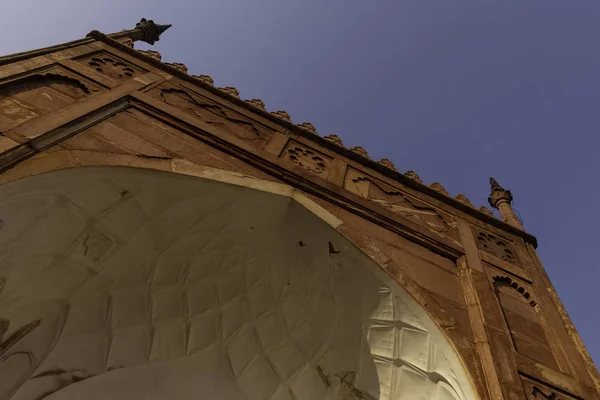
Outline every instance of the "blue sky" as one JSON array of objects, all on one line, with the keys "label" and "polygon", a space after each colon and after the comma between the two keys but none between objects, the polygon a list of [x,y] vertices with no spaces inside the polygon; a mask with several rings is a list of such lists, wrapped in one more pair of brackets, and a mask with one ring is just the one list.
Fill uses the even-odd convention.
[{"label": "blue sky", "polygon": [[478,206],[486,203],[489,176],[494,176],[515,195],[514,205],[523,218],[526,230],[539,237],[539,254],[570,315],[595,361],[600,363],[600,321],[597,283],[600,279],[597,253],[600,219],[595,203],[600,200],[599,170],[600,87],[600,3],[596,0],[501,0],[388,0],[384,1],[330,0],[259,0],[176,0],[122,1],[22,0],[3,5],[3,39],[0,43],[0,54],[8,54],[82,38],[93,28],[108,33],[130,28],[142,17],[174,25],[154,47],[167,62],[184,62],[192,74],[210,74],[218,86],[237,86],[243,98],[261,98],[270,110],[288,110],[294,122],[311,121],[321,134],[339,134],[347,146],[362,145],[374,159],[390,158],[400,170],[414,169],[426,183],[439,180],[451,194],[464,193]]}]

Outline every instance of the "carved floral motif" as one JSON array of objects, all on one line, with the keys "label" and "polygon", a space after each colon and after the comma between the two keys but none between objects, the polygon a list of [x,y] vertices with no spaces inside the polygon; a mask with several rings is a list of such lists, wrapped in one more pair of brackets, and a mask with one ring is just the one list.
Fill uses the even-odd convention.
[{"label": "carved floral motif", "polygon": [[88,65],[97,71],[109,77],[121,80],[133,78],[137,71],[130,65],[122,61],[110,56],[104,54],[92,57],[87,62]]},{"label": "carved floral motif", "polygon": [[270,133],[260,125],[214,102],[203,97],[189,92],[185,90],[173,87],[160,89],[160,98],[166,103],[183,109],[193,114],[208,124],[219,127],[243,139],[254,140],[265,140],[270,137]]},{"label": "carved floral motif", "polygon": [[496,236],[490,233],[477,230],[476,235],[477,244],[480,249],[504,261],[515,264],[516,263],[516,259],[514,247],[511,243]]},{"label": "carved floral motif", "polygon": [[487,215],[492,216],[493,216],[493,212],[486,207],[485,206],[481,206],[477,209],[481,212]]},{"label": "carved floral motif", "polygon": [[350,191],[370,200],[392,211],[421,224],[425,225],[439,233],[450,234],[455,235],[456,223],[450,216],[436,209],[428,204],[398,190],[395,188],[376,179],[352,169],[348,172],[344,187]]},{"label": "carved floral motif", "polygon": [[326,155],[297,142],[292,140],[288,144],[282,154],[282,158],[290,161],[309,171],[313,172],[316,174],[321,174],[329,170],[331,158]]},{"label": "carved floral motif", "polygon": [[473,207],[473,206],[469,199],[463,194],[457,194],[455,198],[458,201],[462,203],[471,207]]}]

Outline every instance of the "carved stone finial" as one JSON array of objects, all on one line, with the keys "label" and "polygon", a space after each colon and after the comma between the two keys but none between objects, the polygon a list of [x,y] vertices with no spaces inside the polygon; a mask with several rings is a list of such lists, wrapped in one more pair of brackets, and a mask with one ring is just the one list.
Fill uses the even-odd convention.
[{"label": "carved stone finial", "polygon": [[134,48],[134,40],[129,37],[123,38],[125,39],[120,40],[120,43],[128,47],[133,48]]},{"label": "carved stone finial", "polygon": [[481,206],[477,209],[481,212],[487,215],[492,216],[493,216],[493,212],[485,206]]},{"label": "carved stone finial", "polygon": [[378,164],[379,164],[388,168],[392,170],[397,171],[397,170],[394,165],[389,159],[385,158],[378,160]]},{"label": "carved stone finial", "polygon": [[208,75],[192,75],[192,77],[197,79],[203,82],[212,86],[214,85],[214,81],[212,77]]},{"label": "carved stone finial", "polygon": [[360,146],[354,146],[356,147],[352,147],[350,150],[366,158],[370,158],[368,155],[367,151],[362,147]]},{"label": "carved stone finial", "polygon": [[438,192],[443,194],[447,196],[451,196],[449,194],[443,186],[438,182],[433,182],[429,187]]},{"label": "carved stone finial", "polygon": [[140,31],[144,34],[137,39],[145,42],[152,45],[157,41],[159,41],[160,35],[172,26],[171,24],[165,25],[160,25],[155,23],[151,20],[147,20],[143,17],[136,25],[135,29]]},{"label": "carved stone finial", "polygon": [[158,61],[161,61],[162,56],[161,55],[159,52],[151,50],[138,50],[138,51],[146,56],[154,59]]},{"label": "carved stone finial", "polygon": [[174,63],[165,63],[168,65],[182,72],[187,74],[188,69],[186,65],[182,63],[172,62]]},{"label": "carved stone finial", "polygon": [[342,140],[338,135],[331,134],[331,135],[324,136],[324,139],[328,141],[332,142],[341,147],[344,147]]},{"label": "carved stone finial", "polygon": [[497,206],[500,201],[506,201],[509,205],[513,199],[512,193],[508,190],[506,190],[492,177],[489,178],[491,189],[491,193],[488,199],[489,204],[494,208],[498,208]]},{"label": "carved stone finial", "polygon": [[275,116],[288,122],[291,122],[291,118],[289,114],[286,111],[278,110],[270,113]]},{"label": "carved stone finial", "polygon": [[402,174],[413,180],[419,183],[423,184],[423,182],[420,178],[417,173],[411,170],[409,170]]},{"label": "carved stone finial", "polygon": [[318,134],[314,125],[308,122],[304,122],[296,125],[301,128],[311,132],[311,133]]},{"label": "carved stone finial", "polygon": [[263,101],[259,99],[252,99],[250,100],[246,100],[246,102],[259,109],[266,111],[266,107]]},{"label": "carved stone finial", "polygon": [[230,95],[239,99],[240,97],[239,92],[235,87],[231,87],[227,86],[228,87],[224,87],[218,88],[222,91]]},{"label": "carved stone finial", "polygon": [[523,229],[521,221],[517,216],[511,205],[513,198],[512,193],[508,190],[504,189],[494,178],[490,178],[491,193],[488,199],[489,204],[494,208],[498,209],[504,221],[510,225],[519,229]]},{"label": "carved stone finial", "polygon": [[473,206],[469,199],[463,194],[457,194],[455,197],[455,199],[462,203],[467,205],[471,207],[473,207]]}]

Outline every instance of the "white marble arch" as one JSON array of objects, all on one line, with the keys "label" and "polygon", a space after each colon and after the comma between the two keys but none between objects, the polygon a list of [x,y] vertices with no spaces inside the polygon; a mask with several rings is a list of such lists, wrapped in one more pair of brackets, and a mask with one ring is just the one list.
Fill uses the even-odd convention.
[{"label": "white marble arch", "polygon": [[478,397],[453,347],[425,311],[371,260],[333,229],[342,222],[289,186],[204,168],[204,179],[157,171],[120,167],[87,167],[52,172],[0,185],[0,399],[213,399],[284,400],[345,399],[470,400]]}]

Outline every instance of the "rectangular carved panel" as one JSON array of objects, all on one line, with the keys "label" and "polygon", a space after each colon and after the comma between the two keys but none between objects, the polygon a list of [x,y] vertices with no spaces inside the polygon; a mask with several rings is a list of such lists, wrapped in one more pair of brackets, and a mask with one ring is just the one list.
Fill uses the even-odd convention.
[{"label": "rectangular carved panel", "polygon": [[195,116],[204,122],[221,129],[227,134],[231,134],[241,139],[253,142],[258,147],[263,147],[266,143],[273,135],[273,131],[260,123],[210,99],[188,89],[170,84],[165,84],[148,91],[149,95],[181,110]]},{"label": "rectangular carved panel", "polygon": [[513,277],[498,274],[493,279],[494,291],[500,306],[515,349],[521,354],[529,358],[558,370],[559,368],[545,332],[545,326],[541,314],[541,309],[529,287],[523,282]]},{"label": "rectangular carved panel", "polygon": [[521,377],[525,391],[527,396],[527,400],[583,400],[579,397],[568,393],[562,390],[554,388],[539,381],[522,375]]},{"label": "rectangular carved panel", "polygon": [[36,117],[60,110],[70,104],[100,90],[98,86],[78,75],[64,68],[58,67],[34,71],[27,75],[0,84],[0,132],[5,132]]},{"label": "rectangular carved panel", "polygon": [[310,147],[291,139],[286,145],[283,150],[280,157],[285,160],[290,161],[311,172],[324,178],[328,176],[330,169],[332,158]]},{"label": "rectangular carved panel", "polygon": [[494,234],[474,227],[473,230],[477,245],[479,249],[495,257],[508,263],[517,264],[516,252],[513,244],[509,241]]},{"label": "rectangular carved panel", "polygon": [[141,75],[147,72],[141,68],[113,54],[106,51],[101,51],[77,60],[80,63],[102,74],[119,81],[133,78]]},{"label": "rectangular carved panel", "polygon": [[456,223],[453,217],[446,213],[382,181],[355,169],[349,167],[344,183],[344,188],[352,192],[370,200],[379,205],[427,227],[436,232],[441,233],[456,238],[458,237]]}]

